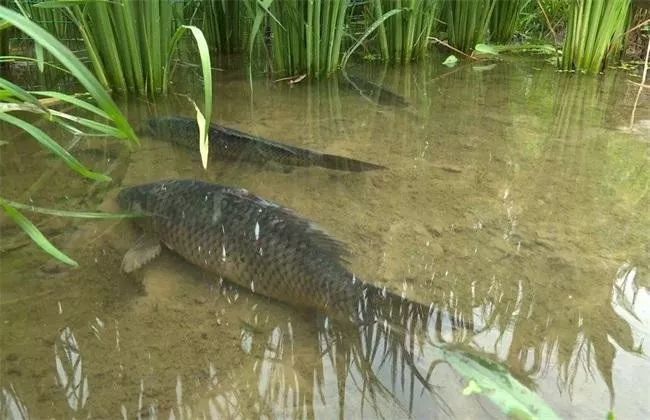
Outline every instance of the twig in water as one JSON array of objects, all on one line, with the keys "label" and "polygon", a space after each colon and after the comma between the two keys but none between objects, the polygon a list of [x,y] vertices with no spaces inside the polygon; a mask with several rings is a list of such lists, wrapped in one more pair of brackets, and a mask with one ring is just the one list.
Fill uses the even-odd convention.
[{"label": "twig in water", "polygon": [[429,39],[441,44],[446,47],[464,56],[474,60],[479,60],[479,58],[467,54],[461,51],[450,45],[446,42],[439,39],[435,37],[430,37]]},{"label": "twig in water", "polygon": [[641,94],[644,87],[648,87],[646,84],[646,80],[649,67],[650,51],[650,36],[649,36],[645,59],[644,69],[642,79],[636,97],[631,115],[630,122],[630,130],[634,123],[636,111]]}]

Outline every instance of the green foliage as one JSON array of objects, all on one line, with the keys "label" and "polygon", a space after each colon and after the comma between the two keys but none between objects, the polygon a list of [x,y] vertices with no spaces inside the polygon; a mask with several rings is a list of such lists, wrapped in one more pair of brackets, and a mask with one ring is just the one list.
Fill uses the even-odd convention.
[{"label": "green foliage", "polygon": [[515,33],[520,22],[521,13],[531,0],[496,0],[490,21],[490,37],[493,42],[504,43],[509,42]]},{"label": "green foliage", "polygon": [[352,47],[349,48],[344,55],[341,66],[344,69],[347,63],[347,62],[356,49],[378,28],[382,25],[384,21],[397,14],[401,13],[404,9],[392,9],[381,16],[367,28],[363,34]]},{"label": "green foliage", "polygon": [[129,213],[78,212],[61,210],[31,206],[11,201],[0,197],[0,205],[5,213],[9,217],[40,247],[46,252],[63,263],[77,267],[78,263],[59,250],[42,234],[38,228],[21,213],[18,209],[26,210],[39,213],[53,215],[61,217],[68,217],[92,219],[116,219],[138,217],[138,215]]},{"label": "green foliage", "polygon": [[0,199],[0,203],[6,215],[11,219],[41,248],[55,258],[66,264],[77,267],[78,263],[66,255],[53,245],[49,241],[40,231],[36,226],[14,207],[6,203],[5,200]]},{"label": "green foliage", "polygon": [[245,45],[247,32],[250,28],[250,20],[242,1],[223,0],[209,1],[194,0],[194,5],[198,9],[196,15],[201,16],[202,22],[192,23],[197,26],[201,27],[205,35],[209,45],[213,47],[218,53],[233,53],[242,51]]},{"label": "green foliage", "polygon": [[472,1],[454,0],[444,0],[444,9],[443,16],[446,16],[448,38],[451,45],[456,48],[465,52],[469,52],[479,43],[483,42],[486,38],[492,12],[494,8],[496,0],[476,0]]},{"label": "green foliage", "polygon": [[535,39],[552,40],[559,44],[565,31],[568,18],[570,12],[571,2],[566,0],[531,0],[523,9],[518,19],[521,30],[526,37]]},{"label": "green foliage", "polygon": [[[136,136],[125,117],[106,91],[91,73],[71,51],[53,36],[25,17],[0,5],[0,19],[4,19],[33,39],[35,43],[40,45],[53,55],[62,65],[68,69],[87,90],[105,114],[109,116],[117,128],[123,133],[123,137],[136,141]],[[40,108],[40,103],[34,98],[27,96],[23,90],[14,85],[4,84],[5,90],[15,97],[14,102],[18,99],[29,103]]]},{"label": "green foliage", "polygon": [[83,39],[93,69],[105,88],[121,92],[132,92],[142,95],[152,95],[166,92],[167,86],[164,82],[165,65],[171,52],[170,48],[173,35],[178,25],[174,22],[174,14],[181,14],[182,2],[172,2],[160,0],[145,1],[125,0],[118,2],[95,1],[91,2],[71,2],[63,0],[50,0],[37,4],[34,8],[53,9],[62,11],[75,24]]},{"label": "green foliage", "polygon": [[341,48],[345,31],[349,0],[333,0],[329,1],[313,0],[309,1],[297,0],[277,0],[269,3],[267,10],[267,20],[270,31],[270,37],[265,39],[270,48],[270,52],[273,65],[273,72],[286,75],[294,75],[304,73],[314,77],[319,77],[332,73],[338,68],[341,61]]},{"label": "green foliage", "polygon": [[621,49],[624,35],[629,18],[631,0],[578,0],[573,3],[567,31],[567,37],[565,41],[561,65],[563,70],[575,70],[588,73],[596,73],[604,69],[608,60],[615,56]]},{"label": "green foliage", "polygon": [[[107,135],[138,142],[135,134],[125,117],[111,98],[98,81],[73,53],[52,35],[21,14],[0,6],[0,19],[7,22],[33,39],[36,45],[47,51],[60,62],[62,66],[84,86],[95,101],[96,105],[83,100],[79,97],[58,92],[41,91],[37,92],[30,92],[0,77],[0,120],[24,131],[61,159],[73,170],[85,177],[97,181],[110,181],[108,176],[94,172],[87,168],[44,131],[32,123],[11,114],[15,112],[27,112],[36,114],[76,135]],[[37,245],[56,258],[69,265],[76,265],[76,263],[52,245],[32,223],[17,210],[26,207],[0,198],[2,209]],[[102,122],[72,114],[59,111],[45,104],[49,101],[68,103],[84,111]]]},{"label": "green foliage", "polygon": [[377,29],[381,56],[384,61],[393,62],[407,62],[421,58],[426,54],[430,35],[435,28],[435,24],[439,16],[441,2],[437,0],[374,0],[370,6],[371,11],[371,20],[376,21],[382,17],[386,11],[395,10],[402,10],[393,17],[384,21]]}]

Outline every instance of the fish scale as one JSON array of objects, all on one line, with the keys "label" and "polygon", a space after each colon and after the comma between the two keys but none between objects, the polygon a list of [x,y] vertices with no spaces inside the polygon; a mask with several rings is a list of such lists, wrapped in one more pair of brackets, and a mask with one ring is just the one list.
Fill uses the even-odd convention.
[{"label": "fish scale", "polygon": [[[146,232],[157,237],[160,241],[190,262],[240,285],[270,297],[296,305],[316,308],[325,311],[350,313],[361,295],[361,283],[353,285],[347,280],[353,277],[342,264],[345,251],[341,244],[331,238],[313,224],[297,216],[291,211],[256,197],[244,190],[196,181],[171,180],[121,190],[118,199],[122,207],[140,211],[147,215],[143,223]],[[259,226],[259,238],[255,238],[255,225]],[[226,253],[225,262],[222,256],[223,248]]]},{"label": "fish scale", "polygon": [[[285,165],[302,167],[315,166],[342,171],[357,172],[387,169],[384,166],[351,158],[324,153],[297,147],[256,136],[216,124],[211,124],[208,131],[209,147],[209,159],[237,161],[246,161],[264,164],[270,162],[280,163]],[[148,134],[153,138],[168,141],[198,151],[199,127],[195,119],[183,117],[156,117],[148,120],[143,127],[143,133]]]},{"label": "fish scale", "polygon": [[[366,323],[379,319],[400,325],[412,322],[411,316],[417,316],[424,324],[433,310],[432,306],[413,302],[395,294],[360,280],[345,267],[347,252],[343,245],[312,223],[290,210],[256,196],[245,190],[192,180],[171,180],[125,188],[118,195],[118,202],[123,209],[142,213],[144,217],[137,219],[148,238],[128,252],[123,262],[125,271],[133,271],[159,254],[161,243],[192,263],[225,279],[257,293],[297,306],[316,309],[338,319],[351,320],[356,323]],[[450,316],[452,323],[471,328],[471,322],[464,325]]]}]

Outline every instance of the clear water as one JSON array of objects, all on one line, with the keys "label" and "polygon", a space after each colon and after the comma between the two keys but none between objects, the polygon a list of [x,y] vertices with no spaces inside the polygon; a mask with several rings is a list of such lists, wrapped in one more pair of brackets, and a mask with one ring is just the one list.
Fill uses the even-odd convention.
[{"label": "clear water", "polygon": [[[475,319],[475,332],[450,329],[448,322],[432,323],[422,335],[406,337],[413,361],[392,337],[371,329],[356,330],[328,324],[320,317],[230,286],[168,252],[131,276],[120,272],[121,257],[140,235],[129,221],[84,221],[32,216],[40,228],[81,265],[73,270],[52,262],[3,216],[0,291],[0,416],[11,418],[202,418],[312,418],[480,418],[503,415],[484,395],[462,395],[469,378],[459,375],[433,342],[498,362],[565,418],[604,418],[609,409],[622,419],[649,419],[650,364],[647,353],[650,317],[649,106],[648,93],[641,96],[633,129],[627,129],[636,93],[626,74],[613,71],[605,77],[589,78],[557,73],[545,63],[513,60],[488,68],[469,64],[451,70],[430,63],[394,70],[368,66],[352,70],[407,97],[409,108],[380,106],[333,82],[296,84],[255,81],[253,97],[241,70],[216,71],[215,122],[295,145],[383,164],[391,170],[349,174],[315,168],[285,169],[277,165],[256,166],[242,162],[212,162],[204,172],[197,154],[148,138],[132,151],[112,139],[76,140],[61,132],[54,132],[85,163],[114,177],[110,186],[82,180],[28,139],[3,125],[0,168],[3,197],[55,208],[117,210],[114,197],[119,187],[168,178],[195,178],[241,187],[293,209],[316,222],[351,248],[350,269],[366,280],[423,302]],[[155,104],[136,101],[123,105],[134,125],[153,113],[193,115],[185,97],[173,96]],[[190,73],[177,87],[178,92],[197,91],[198,76]],[[431,388],[426,390],[416,372],[429,376]]]}]

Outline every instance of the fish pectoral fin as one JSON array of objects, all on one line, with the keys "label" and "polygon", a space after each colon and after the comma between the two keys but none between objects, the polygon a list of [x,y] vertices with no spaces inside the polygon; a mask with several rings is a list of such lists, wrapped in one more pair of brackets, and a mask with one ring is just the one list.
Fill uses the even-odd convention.
[{"label": "fish pectoral fin", "polygon": [[132,248],[127,251],[122,261],[121,267],[124,272],[130,273],[140,268],[158,256],[161,252],[161,245],[159,239],[144,235],[143,235]]}]

